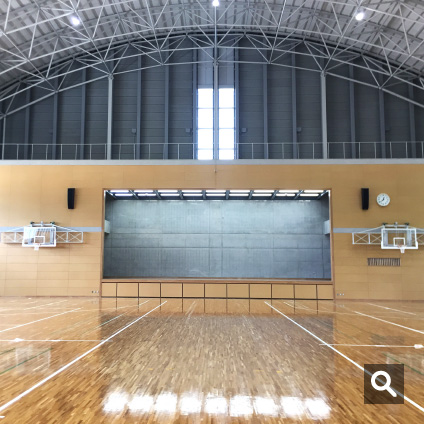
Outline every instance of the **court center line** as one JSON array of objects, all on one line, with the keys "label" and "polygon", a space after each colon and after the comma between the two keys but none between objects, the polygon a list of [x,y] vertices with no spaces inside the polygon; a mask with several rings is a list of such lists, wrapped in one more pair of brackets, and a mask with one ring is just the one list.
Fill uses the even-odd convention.
[{"label": "court center line", "polygon": [[[344,358],[358,368],[364,372],[366,372],[364,368],[360,365],[344,354],[329,344],[301,325],[265,301],[264,303],[266,304],[280,314],[297,326],[306,332],[326,346]],[[408,397],[396,391],[399,395],[403,397],[405,401],[409,402],[410,404],[414,406],[422,412],[424,412],[424,407],[421,406]],[[2,411],[0,407],[0,412]]]},{"label": "court center line", "polygon": [[416,315],[415,313],[409,312],[404,311],[396,309],[383,306],[371,303],[367,303],[370,305],[385,309],[391,310],[407,314]]},{"label": "court center line", "polygon": [[0,330],[0,333],[14,329],[22,327],[28,325],[45,320],[50,319],[54,317],[58,316],[72,312],[76,311],[81,309],[82,308],[78,308],[76,309],[58,314],[48,317],[37,320],[27,323],[23,324],[13,327],[6,329]]},{"label": "court center line", "polygon": [[412,331],[417,333],[424,334],[424,331],[422,331],[408,327],[395,323],[376,317],[366,314],[357,311],[353,311],[357,314],[371,318],[377,320],[405,329]]},{"label": "court center line", "polygon": [[83,354],[79,356],[58,370],[36,384],[22,393],[0,407],[0,413],[39,387],[43,385],[50,380],[70,367],[77,362],[87,356],[95,350],[97,349],[122,332],[136,323],[146,316],[166,303],[168,302],[165,301],[142,316],[136,319],[101,342]]}]

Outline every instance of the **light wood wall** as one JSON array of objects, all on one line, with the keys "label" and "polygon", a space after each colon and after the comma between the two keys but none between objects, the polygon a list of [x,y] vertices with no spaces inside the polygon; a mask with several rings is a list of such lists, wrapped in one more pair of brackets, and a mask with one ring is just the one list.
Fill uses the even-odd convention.
[{"label": "light wood wall", "polygon": [[[331,189],[332,224],[334,228],[373,228],[383,223],[408,222],[415,227],[424,227],[424,203],[422,183],[424,179],[424,164],[374,165],[165,165],[0,165],[0,227],[16,227],[26,225],[31,221],[53,221],[65,227],[101,227],[103,219],[103,189],[124,188],[227,188]],[[98,296],[91,291],[100,290],[102,262],[102,237],[100,232],[86,233],[84,245],[74,245],[36,251],[18,246],[0,244],[0,295],[13,296],[57,295]],[[336,293],[342,293],[341,299],[387,299],[424,300],[424,248],[401,255],[398,251],[383,251],[377,246],[352,246],[350,234],[333,234],[333,278]],[[401,267],[367,267],[367,257],[401,257]],[[361,210],[360,187],[370,187],[370,210]],[[388,193],[392,200],[388,207],[382,208],[375,203],[375,196],[382,191]],[[76,208],[68,211],[66,200],[68,187],[76,187]]]}]

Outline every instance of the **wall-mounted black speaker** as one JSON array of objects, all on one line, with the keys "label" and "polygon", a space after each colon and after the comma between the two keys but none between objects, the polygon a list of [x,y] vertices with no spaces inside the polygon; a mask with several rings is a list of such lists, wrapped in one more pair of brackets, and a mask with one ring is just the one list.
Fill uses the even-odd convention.
[{"label": "wall-mounted black speaker", "polygon": [[362,210],[368,210],[369,208],[369,188],[361,188],[362,207]]},{"label": "wall-mounted black speaker", "polygon": [[68,193],[67,197],[68,209],[74,209],[75,205],[75,188],[68,188]]}]

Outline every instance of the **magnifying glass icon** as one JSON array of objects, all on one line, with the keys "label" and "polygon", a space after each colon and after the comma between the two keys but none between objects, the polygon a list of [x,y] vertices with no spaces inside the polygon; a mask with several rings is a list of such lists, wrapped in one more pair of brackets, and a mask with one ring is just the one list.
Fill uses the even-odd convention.
[{"label": "magnifying glass icon", "polygon": [[[372,375],[371,380],[371,384],[374,389],[378,391],[382,391],[387,390],[393,397],[397,396],[396,392],[390,387],[391,383],[391,378],[389,374],[387,372],[383,371],[377,371]],[[383,376],[386,380],[386,382],[381,386],[376,383],[376,379],[380,376]]]}]

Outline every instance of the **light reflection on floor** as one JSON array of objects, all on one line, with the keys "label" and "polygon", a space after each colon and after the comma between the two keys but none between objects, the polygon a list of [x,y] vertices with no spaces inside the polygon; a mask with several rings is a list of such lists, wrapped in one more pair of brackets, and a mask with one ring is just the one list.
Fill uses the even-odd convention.
[{"label": "light reflection on floor", "polygon": [[219,415],[235,417],[247,417],[254,414],[263,416],[274,417],[300,418],[305,417],[316,420],[330,418],[330,407],[325,398],[305,398],[285,396],[275,399],[263,395],[259,396],[236,395],[228,398],[213,394],[183,393],[179,396],[169,392],[162,393],[156,397],[149,395],[136,395],[132,396],[123,392],[114,392],[107,395],[103,407],[104,412],[116,414],[127,410],[133,414],[144,414],[173,415],[177,414],[184,415],[199,414],[203,412],[212,415]]}]

